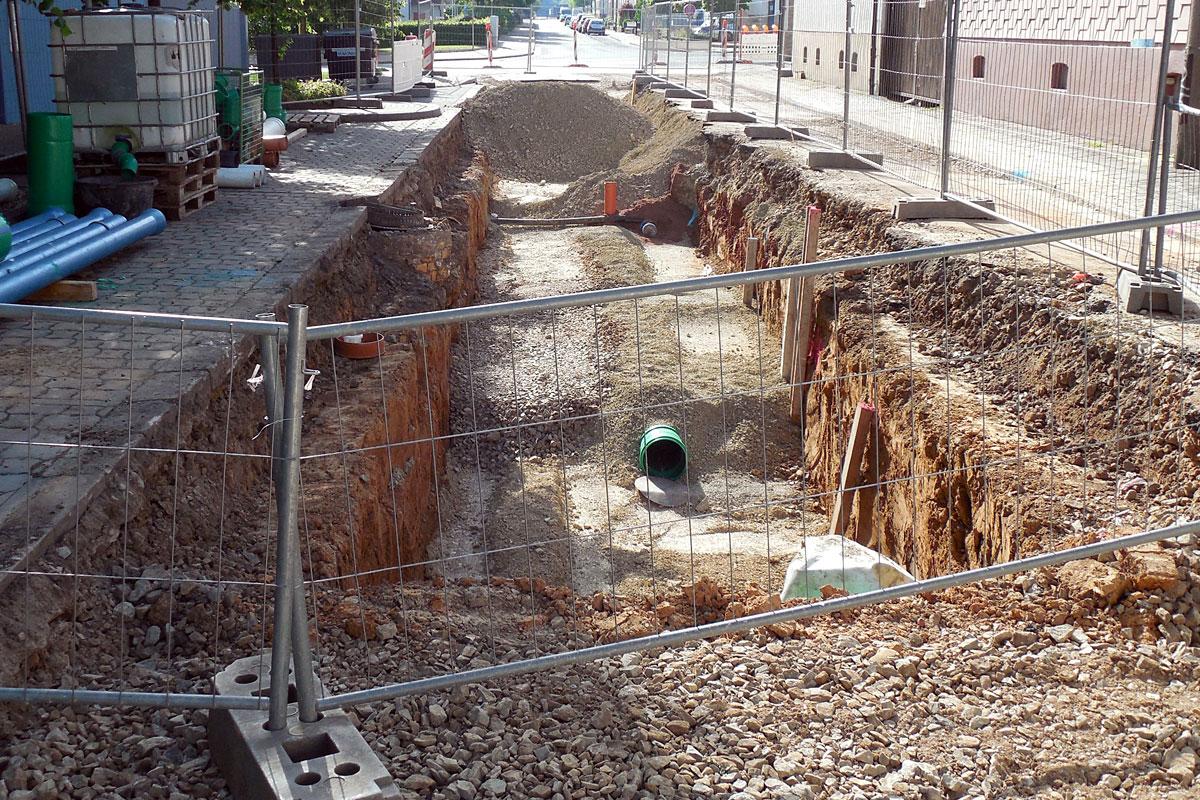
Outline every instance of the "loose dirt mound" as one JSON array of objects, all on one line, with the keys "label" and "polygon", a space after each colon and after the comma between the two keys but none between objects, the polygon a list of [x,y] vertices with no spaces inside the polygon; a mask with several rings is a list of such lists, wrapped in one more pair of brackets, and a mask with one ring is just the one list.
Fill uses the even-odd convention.
[{"label": "loose dirt mound", "polygon": [[590,172],[615,168],[625,154],[653,133],[652,124],[631,107],[593,88],[576,84],[554,83],[509,83],[490,87],[467,106],[464,117],[470,144],[487,155],[495,170],[505,178],[528,181],[568,182]]},{"label": "loose dirt mound", "polygon": [[[623,209],[650,198],[659,198],[670,192],[671,174],[680,165],[687,169],[703,161],[704,143],[701,124],[666,106],[654,95],[642,95],[632,106],[621,104],[624,110],[639,112],[639,119],[653,124],[653,132],[625,154],[615,168],[603,169],[578,177],[559,198],[523,207],[522,212],[528,216],[540,217],[591,213],[600,210],[602,203],[600,187],[604,181],[615,180],[618,184],[618,206]],[[578,162],[577,166],[590,171],[605,166],[596,162]]]}]

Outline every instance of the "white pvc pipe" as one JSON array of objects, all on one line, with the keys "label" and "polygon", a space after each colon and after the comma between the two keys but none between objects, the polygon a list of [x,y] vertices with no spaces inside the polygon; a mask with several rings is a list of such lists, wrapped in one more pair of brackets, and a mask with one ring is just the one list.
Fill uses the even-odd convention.
[{"label": "white pvc pipe", "polygon": [[243,165],[235,168],[219,168],[217,174],[217,186],[223,188],[236,188],[249,189],[261,186],[265,179],[265,168],[260,165]]}]

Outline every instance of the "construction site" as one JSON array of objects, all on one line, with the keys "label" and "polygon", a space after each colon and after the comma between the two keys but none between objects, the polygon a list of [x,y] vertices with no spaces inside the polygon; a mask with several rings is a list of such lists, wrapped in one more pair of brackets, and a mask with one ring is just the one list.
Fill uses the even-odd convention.
[{"label": "construction site", "polygon": [[[35,160],[0,209],[13,219],[11,264],[0,263],[0,798],[726,798],[1192,798],[1200,788],[1200,355],[1193,174],[1171,149],[1171,112],[1196,125],[1188,104],[1166,93],[1149,101],[1160,121],[1102,131],[1074,115],[1104,146],[1062,145],[1096,161],[1078,182],[1003,162],[1042,121],[1005,117],[979,152],[932,147],[895,129],[942,112],[914,103],[852,128],[852,62],[844,52],[829,85],[847,97],[842,127],[820,103],[762,109],[720,98],[761,74],[783,84],[784,34],[771,18],[701,42],[670,3],[639,15],[636,72],[520,78],[483,69],[508,53],[532,73],[541,36],[571,22],[532,18],[465,65],[371,104],[346,98],[307,112],[309,123],[263,186],[226,188],[154,233],[69,273],[99,297],[65,297],[59,281],[11,298],[3,281],[51,238],[36,206]],[[1175,69],[1168,25],[1161,69]],[[990,120],[985,94],[964,107]]]}]

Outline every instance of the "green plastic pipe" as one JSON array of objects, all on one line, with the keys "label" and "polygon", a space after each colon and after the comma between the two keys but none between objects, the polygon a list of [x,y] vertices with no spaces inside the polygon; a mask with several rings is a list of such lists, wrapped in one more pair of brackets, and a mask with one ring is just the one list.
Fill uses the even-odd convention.
[{"label": "green plastic pipe", "polygon": [[129,179],[136,177],[138,170],[138,162],[132,151],[132,147],[129,141],[122,138],[115,141],[109,153],[121,171],[122,177]]},{"label": "green plastic pipe", "polygon": [[9,224],[3,215],[0,215],[0,260],[4,259],[10,250],[12,243],[12,231]]},{"label": "green plastic pipe", "polygon": [[649,427],[642,436],[639,447],[639,469],[650,477],[660,477],[674,480],[680,478],[686,470],[688,456],[686,447],[677,430],[672,425],[660,424]]},{"label": "green plastic pipe", "polygon": [[282,121],[286,122],[286,113],[282,105],[282,96],[283,88],[282,84],[274,83],[269,83],[264,85],[263,90],[263,105],[266,116],[276,118]]},{"label": "green plastic pipe", "polygon": [[35,215],[55,207],[74,213],[74,174],[72,117],[67,114],[47,112],[34,112],[27,115],[28,141],[28,214]]}]

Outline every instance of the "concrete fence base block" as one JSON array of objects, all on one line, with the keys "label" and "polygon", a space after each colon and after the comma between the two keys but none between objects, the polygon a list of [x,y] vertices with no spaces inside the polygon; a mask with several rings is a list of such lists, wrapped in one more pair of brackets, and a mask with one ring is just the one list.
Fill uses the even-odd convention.
[{"label": "concrete fence base block", "polygon": [[677,88],[674,83],[663,81],[654,81],[649,84],[649,88],[652,90],[669,90]]},{"label": "concrete fence base block", "polygon": [[753,115],[741,112],[731,111],[709,111],[706,117],[707,122],[726,122],[753,123],[757,120]]},{"label": "concrete fence base block", "polygon": [[635,75],[634,80],[634,85],[637,90],[642,90],[649,87],[656,82],[652,76],[646,75]]},{"label": "concrete fence base block", "polygon": [[714,105],[713,101],[709,99],[695,99],[691,101],[691,109],[712,109]]},{"label": "concrete fence base block", "polygon": [[1136,313],[1141,311],[1164,312],[1180,317],[1183,312],[1183,290],[1181,285],[1171,277],[1164,275],[1161,280],[1136,275],[1123,269],[1119,274],[1117,282],[1118,297],[1122,308],[1128,313]]},{"label": "concrete fence base block", "polygon": [[872,170],[883,164],[883,156],[879,153],[868,153],[862,152],[854,154],[842,151],[832,150],[814,150],[809,152],[808,161],[808,166],[813,169],[846,170]]},{"label": "concrete fence base block", "polygon": [[703,94],[690,89],[670,88],[665,90],[665,97],[668,99],[699,99],[703,98]]},{"label": "concrete fence base block", "polygon": [[936,220],[963,220],[992,219],[982,208],[995,211],[995,202],[989,199],[973,199],[970,205],[959,200],[938,198],[898,198],[894,205],[893,213],[896,220],[938,219]]},{"label": "concrete fence base block", "polygon": [[[351,800],[390,800],[401,795],[392,777],[343,710],[324,711],[318,722],[300,723],[295,704],[289,706],[288,725],[280,731],[266,731],[267,711],[212,710],[209,718],[208,735],[212,755],[236,800],[301,800],[336,797]],[[266,696],[270,685],[270,651],[265,651],[262,656],[250,656],[234,662],[215,677],[216,692],[223,695]],[[319,683],[316,688],[317,697],[323,694]]]},{"label": "concrete fence base block", "polygon": [[745,135],[751,139],[783,140],[802,139],[808,139],[808,128],[790,129],[780,126],[764,124],[747,124],[744,129]]}]

